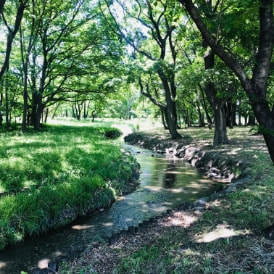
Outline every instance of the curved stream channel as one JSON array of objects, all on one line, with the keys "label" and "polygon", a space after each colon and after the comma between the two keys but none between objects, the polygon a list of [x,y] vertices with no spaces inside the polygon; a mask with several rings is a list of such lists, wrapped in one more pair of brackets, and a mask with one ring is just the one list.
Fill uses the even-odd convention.
[{"label": "curved stream channel", "polygon": [[151,151],[131,146],[126,145],[127,149],[131,150],[136,157],[141,166],[140,180],[141,184],[135,192],[121,197],[108,209],[102,212],[97,212],[89,216],[80,217],[71,224],[58,230],[51,232],[44,236],[26,240],[19,245],[10,247],[0,253],[0,273],[20,273],[20,271],[29,271],[34,268],[43,268],[47,267],[49,262],[59,261],[66,258],[77,255],[82,251],[90,246],[93,242],[110,237],[116,233],[136,227],[141,223],[152,218],[163,214],[169,210],[179,206],[186,202],[191,202],[208,195],[221,188],[221,184],[212,181],[207,178],[202,176],[187,163],[179,159],[175,159],[167,155],[157,155],[153,156]]}]

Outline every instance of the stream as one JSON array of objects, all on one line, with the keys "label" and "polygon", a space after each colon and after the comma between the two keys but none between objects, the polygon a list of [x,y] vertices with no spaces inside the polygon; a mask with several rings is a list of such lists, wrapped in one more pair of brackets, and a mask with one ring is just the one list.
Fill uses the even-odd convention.
[{"label": "stream", "polygon": [[29,272],[35,268],[47,268],[49,263],[57,261],[66,260],[71,257],[75,257],[95,242],[108,238],[122,231],[129,230],[150,219],[164,214],[169,210],[177,207],[187,202],[191,202],[203,197],[207,196],[221,188],[223,184],[212,181],[201,175],[187,163],[181,160],[168,155],[152,155],[152,151],[128,145],[124,146],[131,151],[141,166],[140,185],[135,192],[121,197],[108,209],[101,212],[97,212],[87,216],[77,218],[73,223],[67,226],[51,232],[41,237],[36,237],[26,240],[18,245],[9,247],[0,253],[0,274],[15,274],[24,271]]}]

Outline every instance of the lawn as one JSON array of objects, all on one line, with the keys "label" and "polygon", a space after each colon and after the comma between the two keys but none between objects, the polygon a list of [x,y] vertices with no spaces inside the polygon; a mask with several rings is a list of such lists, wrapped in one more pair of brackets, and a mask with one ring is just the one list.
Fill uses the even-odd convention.
[{"label": "lawn", "polygon": [[75,124],[71,125],[45,125],[40,132],[30,131],[22,136],[19,131],[15,130],[0,133],[1,146],[0,151],[0,250],[9,244],[13,244],[29,236],[40,234],[50,229],[55,228],[70,222],[78,216],[97,209],[110,206],[117,196],[127,190],[127,183],[131,181],[133,174],[136,170],[136,161],[129,155],[124,153],[120,146],[116,144],[113,140],[121,135],[121,131],[113,128],[100,126],[91,126],[87,124]]}]

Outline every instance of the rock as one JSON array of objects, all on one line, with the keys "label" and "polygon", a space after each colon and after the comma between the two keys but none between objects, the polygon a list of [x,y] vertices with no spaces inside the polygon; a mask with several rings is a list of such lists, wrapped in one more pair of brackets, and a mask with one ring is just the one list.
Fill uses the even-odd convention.
[{"label": "rock", "polygon": [[198,212],[196,211],[200,212],[204,210],[206,208],[202,207],[195,207],[195,211]]},{"label": "rock", "polygon": [[269,227],[265,229],[264,228],[264,233],[265,237],[269,239],[274,240],[274,225],[273,225]]},{"label": "rock", "polygon": [[192,168],[193,167],[195,167],[198,160],[197,158],[193,158],[191,161]]},{"label": "rock", "polygon": [[55,262],[49,262],[48,267],[48,269],[54,272],[54,273],[58,271],[58,264]]},{"label": "rock", "polygon": [[206,203],[207,199],[206,198],[202,198],[202,199],[197,200],[194,202],[194,206],[195,208],[200,207],[206,207]]}]

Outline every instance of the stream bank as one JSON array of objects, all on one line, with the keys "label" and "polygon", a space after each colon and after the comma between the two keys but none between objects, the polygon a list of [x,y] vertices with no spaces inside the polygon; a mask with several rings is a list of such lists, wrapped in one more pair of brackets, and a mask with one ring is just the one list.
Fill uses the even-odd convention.
[{"label": "stream bank", "polygon": [[[212,139],[212,132],[205,137],[205,129],[190,129],[181,132],[195,137],[183,139],[181,146],[193,146],[204,151],[216,151],[223,155],[230,155],[240,166],[249,175],[242,178],[238,175],[233,180],[234,184],[228,183],[227,193],[223,193],[222,199],[216,198],[206,202],[206,210],[198,210],[194,207],[184,207],[175,209],[164,216],[154,219],[131,233],[123,233],[108,243],[98,242],[82,253],[80,257],[70,262],[60,266],[59,273],[188,273],[274,273],[274,241],[264,233],[266,227],[271,227],[274,221],[274,206],[273,167],[271,163],[262,137],[250,134],[250,128],[237,128],[229,131],[230,144],[218,148],[213,150],[210,144]],[[163,146],[158,147],[156,141],[151,148],[156,152],[163,152],[167,148],[171,148],[175,145],[164,133],[155,132],[143,133],[168,143],[167,147]],[[141,142],[142,147],[152,142]]]},{"label": "stream bank", "polygon": [[213,149],[212,146],[207,143],[195,142],[191,142],[191,138],[186,136],[179,140],[173,140],[162,134],[149,134],[146,132],[136,132],[130,134],[125,137],[125,142],[151,150],[155,153],[167,153],[179,158],[190,163],[193,168],[195,168],[212,180],[218,180],[224,182],[224,189],[218,193],[214,193],[210,198],[215,199],[224,195],[237,189],[237,187],[249,182],[251,178],[250,174],[252,169],[242,159],[233,157],[226,154],[227,150],[223,151],[219,149]]}]

